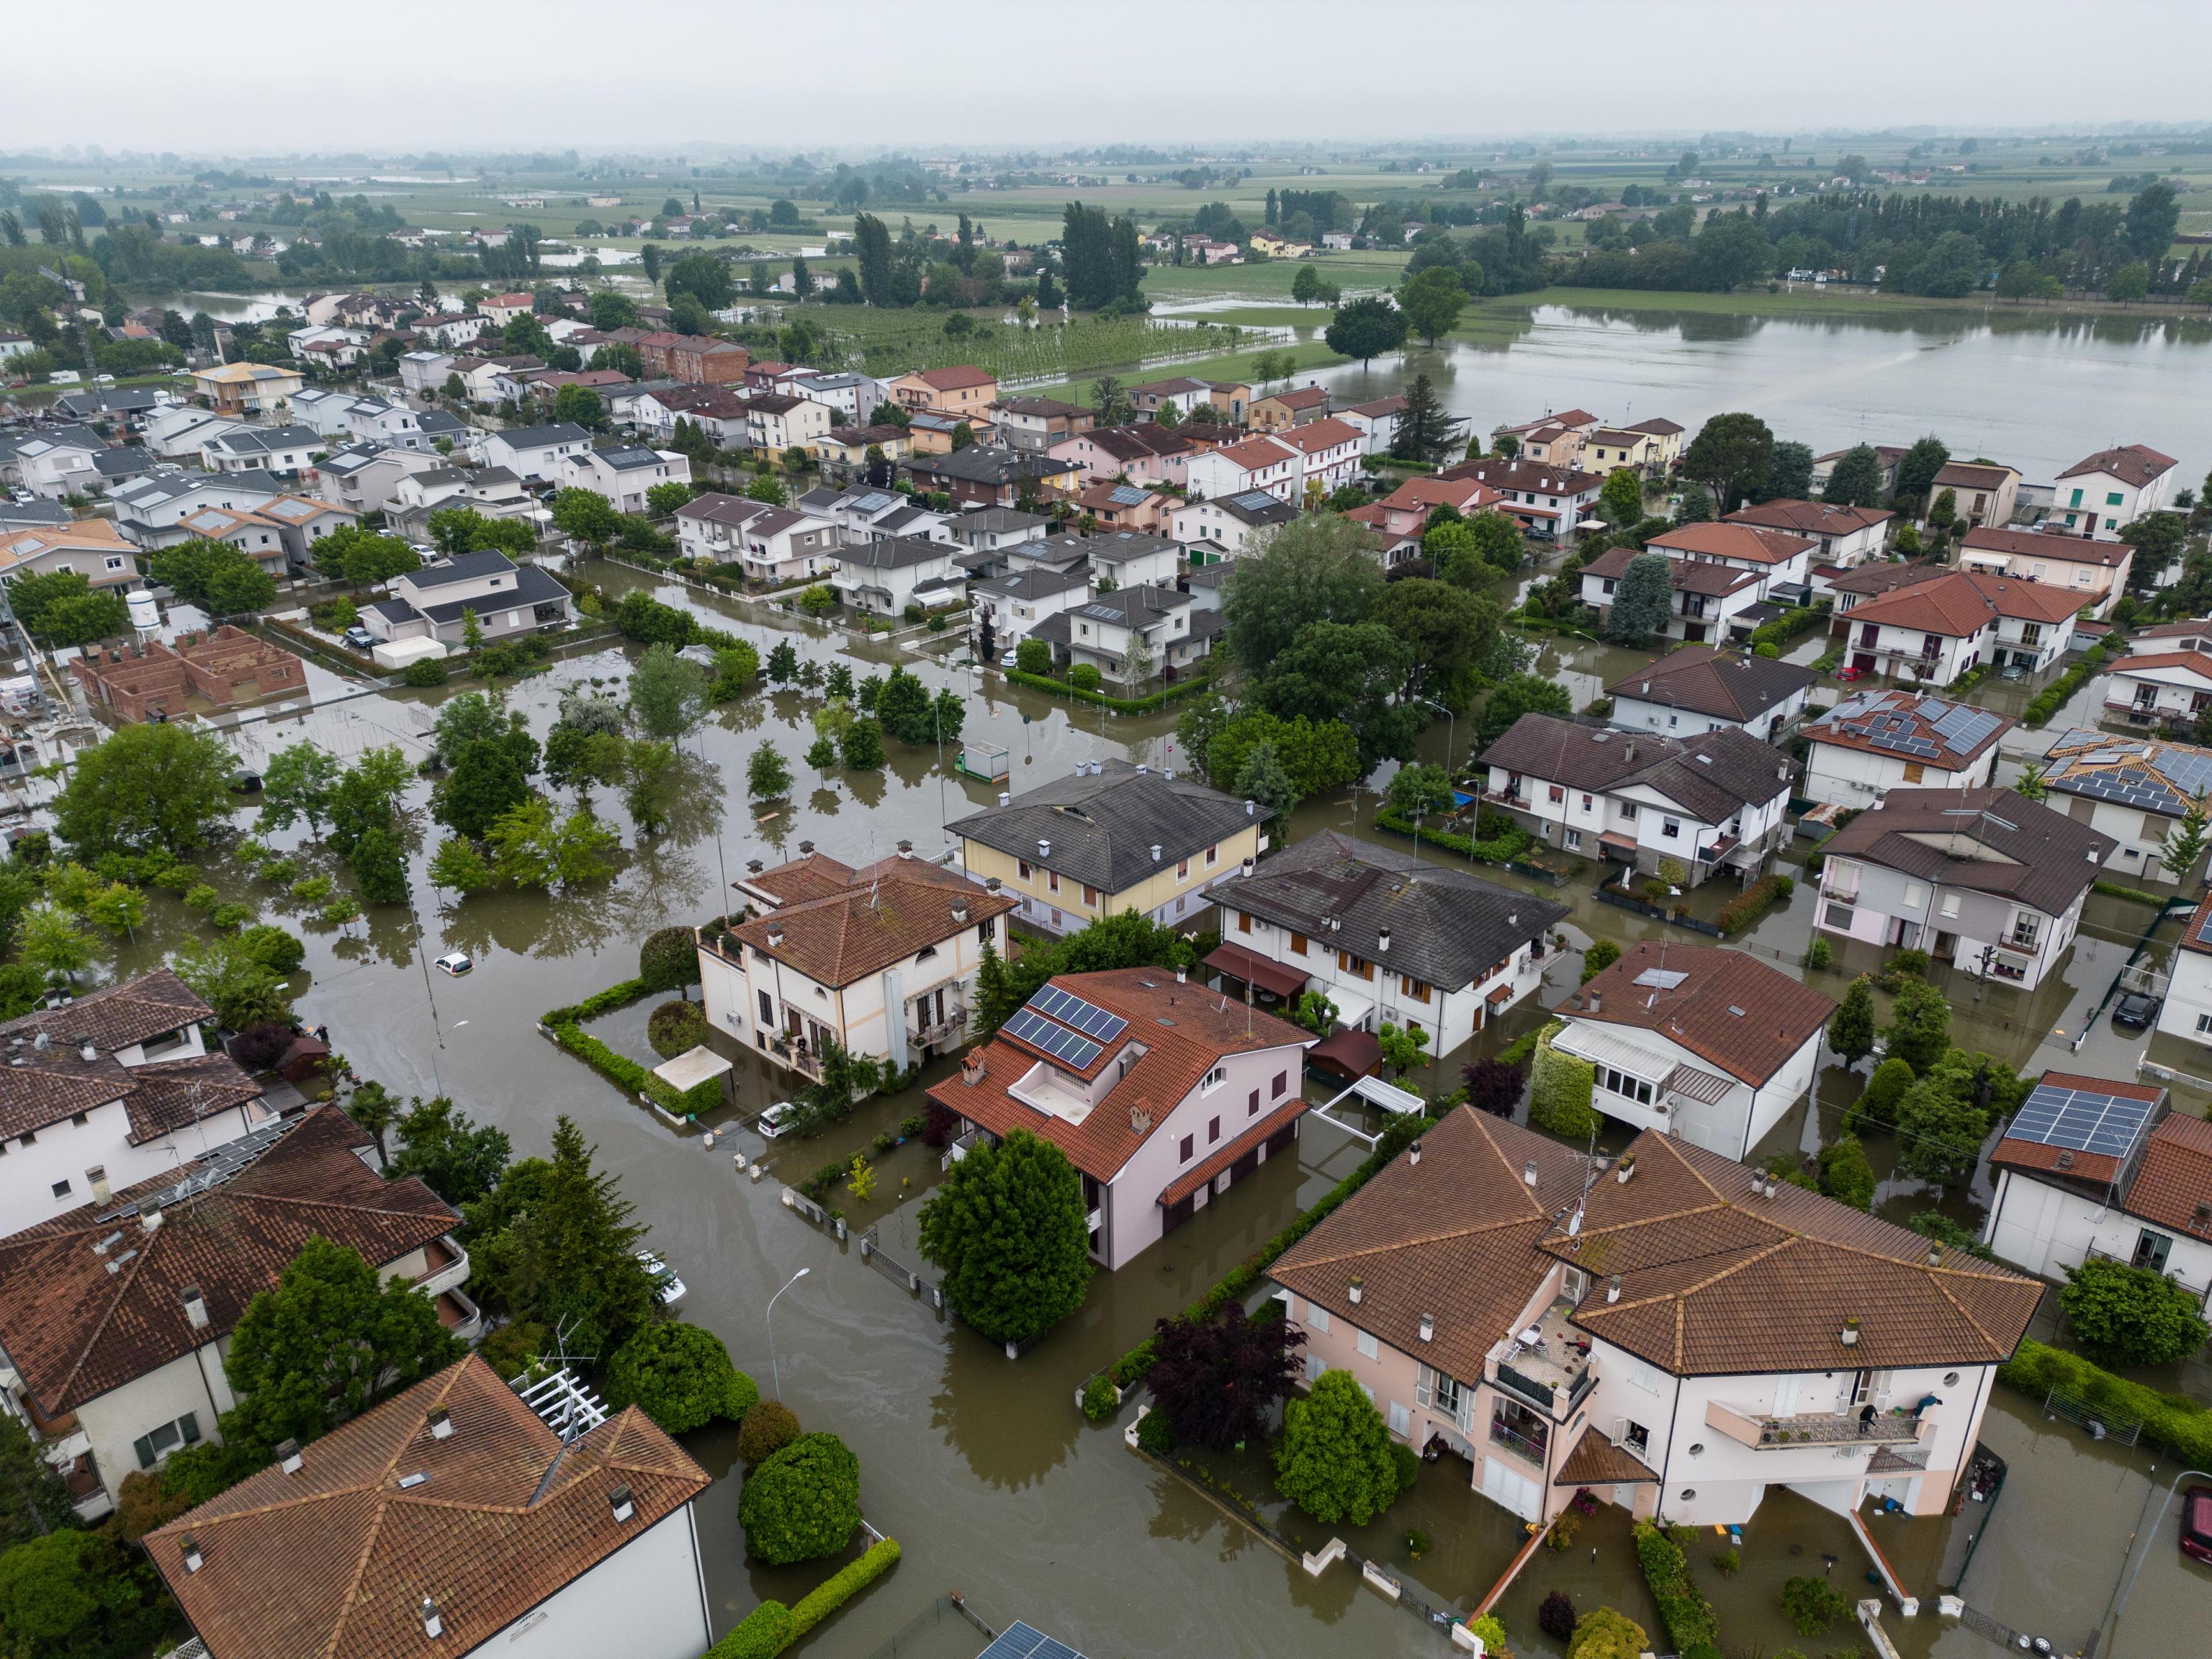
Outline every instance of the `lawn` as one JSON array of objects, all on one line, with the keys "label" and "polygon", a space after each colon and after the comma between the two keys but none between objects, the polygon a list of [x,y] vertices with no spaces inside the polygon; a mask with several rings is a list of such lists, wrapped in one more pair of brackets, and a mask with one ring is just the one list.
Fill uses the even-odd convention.
[{"label": "lawn", "polygon": [[[998,311],[952,313],[932,309],[891,311],[852,307],[786,307],[786,319],[802,314],[811,326],[828,330],[845,350],[860,354],[869,373],[892,374],[912,369],[974,363],[1006,380],[1024,382],[1080,378],[1104,369],[1122,370],[1190,353],[1212,356],[1243,350],[1241,330],[1214,323],[1160,323],[1140,316],[1103,319],[1079,315],[1065,325],[1050,312],[1033,329],[1002,323]],[[969,318],[975,331],[957,336],[945,334],[945,323],[952,315]]]}]

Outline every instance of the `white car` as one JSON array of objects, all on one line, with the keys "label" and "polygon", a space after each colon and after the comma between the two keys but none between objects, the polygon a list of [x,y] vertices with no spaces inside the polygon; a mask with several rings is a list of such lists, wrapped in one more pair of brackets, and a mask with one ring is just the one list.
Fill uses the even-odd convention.
[{"label": "white car", "polygon": [[459,977],[471,971],[474,964],[472,959],[465,951],[453,951],[438,957],[434,963],[438,969],[450,976]]},{"label": "white car", "polygon": [[668,1307],[681,1300],[687,1292],[687,1287],[678,1274],[653,1252],[648,1249],[636,1252],[637,1258],[654,1283],[656,1301],[661,1307]]},{"label": "white car", "polygon": [[774,1103],[763,1113],[754,1127],[763,1137],[772,1139],[779,1136],[798,1108],[793,1102],[783,1101]]},{"label": "white car", "polygon": [[1014,670],[1018,665],[1018,653],[1011,648],[1001,654],[1000,663],[1002,670]]}]

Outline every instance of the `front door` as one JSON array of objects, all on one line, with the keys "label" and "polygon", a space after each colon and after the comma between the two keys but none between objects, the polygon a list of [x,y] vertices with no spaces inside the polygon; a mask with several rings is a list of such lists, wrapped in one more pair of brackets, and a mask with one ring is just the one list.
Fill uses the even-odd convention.
[{"label": "front door", "polygon": [[1954,933],[1940,931],[1936,933],[1934,948],[1931,953],[1933,959],[1942,961],[1951,961],[1955,955],[1958,936]]},{"label": "front door", "polygon": [[1685,622],[1685,641],[1694,644],[1704,642],[1707,636],[1707,627],[1704,622]]}]

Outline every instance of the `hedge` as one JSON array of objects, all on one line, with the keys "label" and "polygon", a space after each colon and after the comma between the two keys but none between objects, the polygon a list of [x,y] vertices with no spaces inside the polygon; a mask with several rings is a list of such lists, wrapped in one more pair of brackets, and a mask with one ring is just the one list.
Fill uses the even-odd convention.
[{"label": "hedge", "polygon": [[2073,695],[2099,672],[2108,653],[2105,642],[2090,647],[2081,660],[2067,669],[2064,673],[2031,701],[2023,714],[2023,723],[2029,727],[2039,727],[2047,723]]},{"label": "hedge", "polygon": [[720,1079],[702,1083],[689,1091],[678,1091],[641,1065],[618,1054],[570,1022],[562,1022],[551,1027],[556,1042],[611,1081],[630,1091],[643,1095],[674,1117],[684,1118],[712,1109],[720,1100]]},{"label": "hedge", "polygon": [[769,1599],[757,1607],[708,1650],[706,1659],[772,1659],[797,1638],[792,1612],[781,1602]]},{"label": "hedge", "polygon": [[1154,712],[1179,699],[1212,688],[1212,679],[1207,676],[1185,679],[1158,692],[1138,699],[1123,699],[1077,688],[1059,678],[1012,669],[1002,671],[1006,680],[1106,708],[1121,714],[1136,714]]},{"label": "hedge", "polygon": [[790,1608],[774,1600],[764,1601],[708,1651],[705,1659],[771,1659],[887,1571],[900,1559],[901,1549],[896,1540],[887,1539],[878,1542]]},{"label": "hedge", "polygon": [[540,1023],[549,1027],[580,1023],[626,1006],[651,994],[652,989],[641,977],[617,983],[579,1002],[548,1011],[540,1016]]},{"label": "hedge", "polygon": [[[1183,1317],[1201,1321],[1244,1295],[1259,1282],[1267,1267],[1364,1185],[1432,1122],[1426,1115],[1407,1114],[1395,1116],[1370,1156],[1359,1166],[1252,1255],[1232,1269],[1200,1299],[1183,1310]],[[1145,1378],[1156,1355],[1156,1339],[1148,1337],[1115,1360],[1102,1373],[1126,1392]]]},{"label": "hedge", "polygon": [[2104,896],[2156,908],[2162,908],[2165,901],[2146,891],[2110,881],[2100,879],[2092,883],[2092,891]]},{"label": "hedge", "polygon": [[2029,1340],[2022,1340],[2014,1358],[1998,1370],[1999,1381],[2039,1401],[2054,1388],[2107,1411],[2141,1422],[2144,1436],[2195,1468],[2212,1468],[2212,1407],[2182,1394],[2166,1394],[2113,1375],[2080,1356]]},{"label": "hedge", "polygon": [[1467,835],[1419,826],[1400,814],[1386,810],[1378,811],[1372,821],[1378,827],[1478,860],[1502,865],[1520,858],[1530,849],[1534,841],[1528,832],[1516,827],[1506,835],[1486,841],[1479,841]]},{"label": "hedge", "polygon": [[1775,903],[1787,899],[1794,890],[1794,881],[1789,876],[1777,872],[1765,877],[1724,905],[1716,916],[1716,923],[1724,933],[1734,933],[1758,921]]},{"label": "hedge", "polygon": [[1802,607],[1792,610],[1753,630],[1747,639],[1753,647],[1770,643],[1778,647],[1827,622],[1830,612],[1824,607]]},{"label": "hedge", "polygon": [[1637,1556],[1672,1643],[1685,1659],[1696,1651],[1717,1651],[1717,1620],[1714,1610],[1689,1577],[1684,1550],[1656,1525],[1648,1521],[1638,1524],[1633,1532]]}]

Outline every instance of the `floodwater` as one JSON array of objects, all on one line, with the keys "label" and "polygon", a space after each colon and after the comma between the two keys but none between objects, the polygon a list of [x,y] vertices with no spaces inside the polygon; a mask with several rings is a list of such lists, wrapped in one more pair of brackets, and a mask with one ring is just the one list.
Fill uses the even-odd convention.
[{"label": "floodwater", "polygon": [[[556,1112],[574,1115],[690,1290],[684,1308],[810,1426],[840,1432],[860,1455],[867,1517],[906,1547],[899,1571],[842,1613],[817,1650],[864,1656],[956,1589],[1000,1624],[1025,1617],[1091,1655],[1442,1655],[1444,1636],[1338,1568],[1311,1579],[1188,1483],[1140,1460],[1073,1408],[1079,1382],[1241,1261],[1358,1163],[1364,1146],[1326,1122],[1121,1273],[1096,1278],[1084,1310],[1018,1361],[954,1325],[860,1257],[858,1232],[873,1224],[890,1255],[910,1266],[916,1201],[939,1176],[936,1154],[896,1137],[920,1093],[872,1102],[816,1140],[770,1144],[735,1127],[711,1152],[559,1052],[534,1029],[538,1012],[635,974],[638,943],[654,928],[714,915],[745,860],[793,857],[801,839],[854,864],[889,854],[902,837],[931,857],[947,846],[939,825],[994,797],[929,749],[892,748],[882,773],[813,778],[802,763],[817,693],[765,691],[718,711],[684,746],[696,777],[673,825],[605,888],[554,896],[502,893],[457,901],[432,892],[425,867],[440,833],[413,796],[415,908],[334,931],[235,865],[217,864],[212,881],[308,936],[310,984],[297,1006],[362,1073],[406,1095],[442,1091],[513,1136],[518,1157],[544,1153]],[[2148,1458],[2099,1447],[2000,1391],[1986,1435],[2016,1472],[1967,1587],[1975,1607],[2017,1627],[2076,1644],[2106,1598],[2148,1483]],[[2064,1042],[2129,953],[2149,913],[2100,898],[2063,973],[2036,994],[1954,981],[1955,1037],[2018,1062],[2130,1077],[2142,1042],[2101,1024],[2075,1056]],[[1108,720],[927,656],[905,657],[927,683],[967,696],[970,736],[1005,744],[1017,788],[1106,755],[1176,765],[1170,716]],[[1504,1512],[1437,1469],[1356,1542],[1436,1606],[1471,1610],[1503,1571],[1520,1540]],[[1743,1571],[1725,1580],[1692,1552],[1700,1583],[1721,1609],[1727,1645],[1799,1646],[1773,1607],[1779,1579],[1828,1553],[1854,1584],[1869,1565],[1838,1518],[1778,1494],[1747,1528]],[[301,739],[345,757],[395,741],[417,759],[442,692],[397,691],[325,702],[308,714],[241,723],[232,738],[249,764]],[[790,1602],[828,1569],[756,1570],[744,1560],[728,1431],[692,1436],[693,1450],[718,1479],[699,1509],[717,1630],[769,1595]],[[1533,1607],[1554,1586],[1652,1616],[1618,1517],[1603,1512],[1572,1551],[1539,1557],[1501,1603],[1517,1651],[1544,1651]],[[904,653],[602,563],[586,568],[612,592],[641,584],[768,647],[780,637],[870,672]],[[2208,1602],[2172,1548],[2170,1522],[2109,1655],[2124,1659],[2194,1650]],[[842,1244],[781,1205],[782,1184],[859,1152],[879,1171],[870,1201],[833,1192],[855,1233]],[[1571,905],[1541,1001],[1554,1004],[1573,986],[1589,939],[1658,937],[1657,923],[1591,903],[1586,880],[1552,895]],[[564,686],[625,679],[629,655],[614,646],[573,655],[507,693],[542,737]],[[1937,1206],[1972,1223],[1985,1193],[1936,1194],[1893,1171],[1893,1148],[1871,1142],[1886,1214]],[[742,797],[745,757],[773,743],[801,782],[783,813],[758,821]],[[1832,1068],[1776,1140],[1812,1147],[1856,1091],[1857,1079]],[[1548,642],[1539,670],[1583,689],[1625,671],[1634,653]],[[1797,972],[1810,927],[1803,890],[1741,943]],[[1887,1622],[1907,1659],[1967,1655],[1983,1638],[1926,1618]],[[131,972],[184,939],[192,921],[168,897],[114,966]],[[1366,825],[1376,799],[1370,789],[1301,807],[1291,834]],[[1886,1550],[1933,1573],[1942,1523],[1874,1522]],[[732,1083],[744,1117],[788,1091],[791,1081],[746,1054]],[[597,1023],[605,1040],[648,1062],[643,1003]],[[428,959],[454,947],[475,955],[476,971],[456,981],[430,973]],[[1479,1040],[1486,1052],[1541,1017],[1528,1006]],[[1425,757],[1441,760],[1468,735],[1440,722],[1424,739]],[[981,1644],[954,1626],[916,1651],[972,1654]],[[1848,952],[1820,982],[1833,994],[1865,966]],[[1432,1063],[1423,1085],[1446,1089],[1465,1054]],[[773,1160],[757,1183],[732,1167],[732,1151]],[[1418,1525],[1437,1543],[1415,1563],[1402,1534]],[[772,1349],[765,1304],[801,1268],[808,1272],[776,1305]],[[633,840],[615,799],[596,803]],[[301,874],[328,866],[306,845]]]},{"label": "floodwater", "polygon": [[1809,443],[1817,454],[1860,442],[1907,444],[1929,431],[1942,435],[1955,456],[1985,455],[2017,466],[2029,483],[2048,482],[2081,457],[2113,444],[2143,442],[2177,458],[2188,483],[2203,477],[2212,450],[2212,320],[2118,315],[2072,316],[1940,310],[1802,319],[1669,310],[1657,303],[1629,310],[1568,304],[1533,305],[1498,339],[1464,342],[1303,374],[1352,403],[1402,392],[1416,374],[1429,374],[1447,406],[1486,436],[1495,426],[1580,406],[1620,423],[1666,416],[1694,430],[1710,416],[1731,410],[1756,412],[1779,437]]}]

